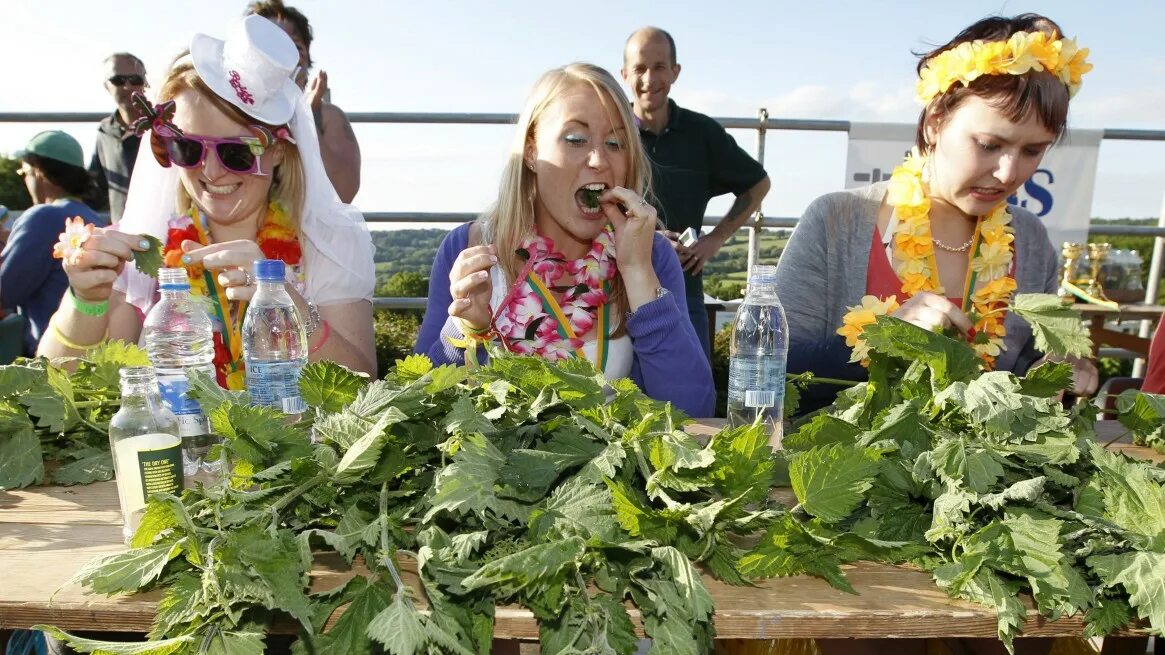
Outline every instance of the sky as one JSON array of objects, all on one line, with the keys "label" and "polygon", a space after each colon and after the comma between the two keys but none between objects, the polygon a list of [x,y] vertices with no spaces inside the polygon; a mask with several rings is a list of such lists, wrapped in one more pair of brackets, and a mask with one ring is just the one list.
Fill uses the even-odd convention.
[{"label": "sky", "polygon": [[[518,112],[531,85],[543,71],[574,61],[590,61],[618,74],[624,40],[634,29],[652,23],[673,33],[682,70],[671,96],[682,106],[717,117],[755,117],[762,106],[772,117],[913,123],[919,114],[913,96],[917,52],[943,42],[974,21],[990,14],[1045,13],[1090,50],[1094,68],[1070,107],[1069,126],[1087,128],[1165,129],[1165,40],[1160,39],[1165,3],[1133,0],[1013,2],[914,0],[788,2],[784,0],[553,3],[529,2],[287,0],[306,14],[314,29],[313,59],[328,74],[333,102],[348,112]],[[0,112],[43,111],[106,112],[113,106],[102,85],[102,60],[113,51],[128,50],[146,61],[149,81],[156,86],[170,61],[196,31],[222,38],[227,22],[241,14],[245,0],[121,1],[115,14],[108,3],[89,0],[0,0],[6,58],[0,70]],[[363,155],[362,188],[354,203],[365,211],[478,212],[492,203],[512,133],[511,126],[383,125],[360,123],[354,125]],[[768,216],[798,217],[815,196],[844,187],[846,136],[843,132],[772,131],[767,139],[765,165],[774,183],[763,209]],[[1104,218],[1156,217],[1165,210],[1165,141],[1104,141],[1101,147],[1091,215]],[[0,123],[0,152],[11,154],[41,129],[66,128],[92,154],[96,124]],[[747,151],[756,153],[756,132],[734,129],[733,135]],[[709,214],[723,214],[731,200],[720,197],[709,206]]]}]

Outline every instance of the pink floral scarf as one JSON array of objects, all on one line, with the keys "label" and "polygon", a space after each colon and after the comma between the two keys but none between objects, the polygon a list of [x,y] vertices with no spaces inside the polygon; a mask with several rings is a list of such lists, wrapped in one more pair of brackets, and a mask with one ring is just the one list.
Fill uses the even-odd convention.
[{"label": "pink floral scarf", "polygon": [[[556,250],[551,239],[536,233],[524,242],[517,254],[527,257],[526,264],[506,298],[495,312],[493,328],[508,351],[523,354],[535,354],[550,361],[564,360],[576,355],[582,357],[583,337],[599,323],[597,339],[599,345],[597,357],[600,369],[605,365],[609,318],[606,306],[611,281],[617,273],[613,229],[609,224],[594,241],[588,253],[579,260],[568,260]],[[554,294],[561,294],[561,301],[557,300]]]}]

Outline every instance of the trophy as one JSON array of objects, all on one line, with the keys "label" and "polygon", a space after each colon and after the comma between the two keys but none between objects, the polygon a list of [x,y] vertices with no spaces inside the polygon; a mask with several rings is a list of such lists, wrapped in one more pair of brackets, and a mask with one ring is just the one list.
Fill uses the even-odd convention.
[{"label": "trophy", "polygon": [[1086,289],[1089,294],[1096,298],[1104,300],[1103,277],[1102,266],[1108,255],[1112,245],[1108,243],[1088,243],[1090,270],[1090,278]]},{"label": "trophy", "polygon": [[1073,302],[1074,297],[1069,286],[1075,284],[1075,270],[1084,248],[1081,243],[1063,242],[1061,253],[1063,260],[1059,293],[1060,298],[1066,302]]}]

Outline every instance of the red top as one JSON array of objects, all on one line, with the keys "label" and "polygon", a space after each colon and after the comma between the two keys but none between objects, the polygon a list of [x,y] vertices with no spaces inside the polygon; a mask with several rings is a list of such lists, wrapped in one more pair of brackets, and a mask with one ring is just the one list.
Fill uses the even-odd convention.
[{"label": "red top", "polygon": [[[866,294],[877,296],[881,301],[891,296],[898,296],[899,305],[904,303],[906,299],[901,291],[901,283],[888,258],[883,245],[880,230],[875,226],[867,269],[867,279]],[[962,307],[962,297],[948,297],[951,303],[960,308]],[[1163,362],[1163,375],[1165,375],[1165,362]]]},{"label": "red top", "polygon": [[1150,345],[1147,368],[1141,388],[1141,391],[1158,394],[1165,393],[1165,331],[1165,319],[1159,321]]}]

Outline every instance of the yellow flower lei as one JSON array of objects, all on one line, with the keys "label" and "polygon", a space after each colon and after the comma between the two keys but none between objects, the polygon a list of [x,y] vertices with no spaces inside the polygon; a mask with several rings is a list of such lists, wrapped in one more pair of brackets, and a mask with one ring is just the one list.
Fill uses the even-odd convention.
[{"label": "yellow flower lei", "polygon": [[[968,338],[972,347],[989,368],[993,367],[995,359],[1003,349],[1005,308],[1016,288],[1016,281],[1007,275],[1012,263],[1014,231],[1010,224],[1011,217],[1004,201],[979,220],[971,247],[972,259],[969,264],[963,296],[966,310],[975,330]],[[915,150],[892,173],[886,198],[887,204],[895,208],[899,223],[891,236],[893,247],[893,268],[901,281],[903,298],[908,298],[921,291],[946,294],[938,278],[929,215],[931,205],[922,176],[926,159]],[[837,333],[846,337],[846,345],[854,349],[850,361],[868,364],[868,348],[863,339],[864,328],[875,321],[876,316],[892,313],[899,307],[897,295],[883,302],[872,296],[865,296],[860,304],[849,308]],[[976,281],[982,284],[975,290]]]},{"label": "yellow flower lei", "polygon": [[1051,39],[1045,32],[1016,32],[1006,41],[982,41],[964,42],[932,58],[922,70],[916,88],[918,100],[925,105],[957,83],[968,85],[982,75],[1021,75],[1031,71],[1047,71],[1058,77],[1067,87],[1071,98],[1078,91],[1083,75],[1094,67],[1086,59],[1089,53],[1088,48],[1079,48],[1073,39]]}]

